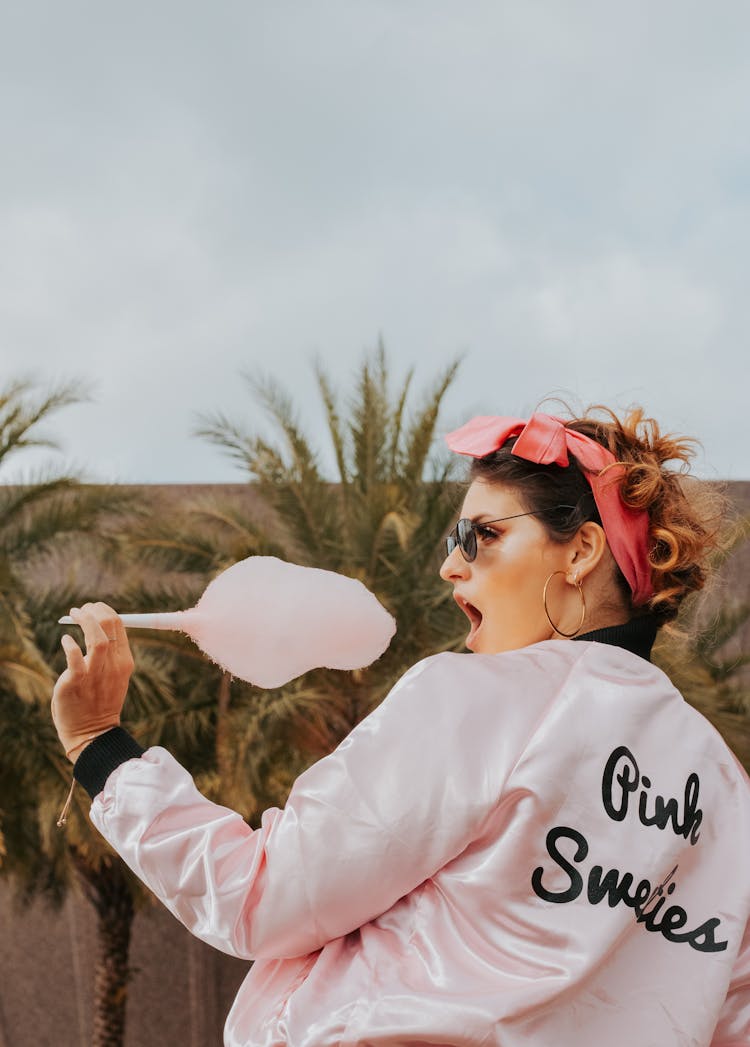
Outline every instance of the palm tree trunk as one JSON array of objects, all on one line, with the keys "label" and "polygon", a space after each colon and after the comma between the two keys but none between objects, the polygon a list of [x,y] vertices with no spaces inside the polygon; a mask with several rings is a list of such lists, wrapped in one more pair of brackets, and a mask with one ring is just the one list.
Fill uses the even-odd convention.
[{"label": "palm tree trunk", "polygon": [[110,859],[95,870],[79,858],[76,863],[87,895],[97,914],[97,953],[95,973],[92,1047],[123,1047],[124,1043],[128,984],[130,975],[129,962],[129,950],[134,912],[133,896],[119,859]]},{"label": "palm tree trunk", "polygon": [[10,1047],[10,1040],[7,1031],[6,1021],[1,1000],[0,1001],[0,1047]]}]

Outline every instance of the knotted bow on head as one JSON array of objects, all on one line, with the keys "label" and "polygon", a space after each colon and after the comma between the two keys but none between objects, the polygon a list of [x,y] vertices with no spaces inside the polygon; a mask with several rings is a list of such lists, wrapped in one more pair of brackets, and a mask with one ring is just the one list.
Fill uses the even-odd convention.
[{"label": "knotted bow on head", "polygon": [[567,428],[561,420],[543,413],[535,413],[527,420],[509,417],[478,416],[445,437],[450,450],[477,458],[485,457],[503,446],[507,440],[517,437],[511,454],[538,464],[568,466],[570,453],[574,455],[591,487],[611,552],[631,588],[634,606],[645,603],[653,594],[648,556],[648,513],[642,510],[633,510],[624,504],[619,492],[619,485],[625,470],[607,448],[583,434]]}]

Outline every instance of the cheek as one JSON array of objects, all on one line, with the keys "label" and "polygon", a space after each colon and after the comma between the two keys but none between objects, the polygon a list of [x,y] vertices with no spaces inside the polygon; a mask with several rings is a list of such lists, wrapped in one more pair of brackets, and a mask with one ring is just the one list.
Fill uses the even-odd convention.
[{"label": "cheek", "polygon": [[542,546],[537,542],[531,542],[526,539],[518,539],[508,543],[503,549],[498,565],[506,577],[511,576],[523,579],[539,576],[552,569],[547,566],[549,557],[547,548]]},{"label": "cheek", "polygon": [[540,547],[539,543],[518,542],[513,544],[509,543],[498,555],[493,565],[494,569],[488,591],[489,596],[505,603],[511,602],[516,609],[526,608],[542,608],[542,593],[546,579],[556,568],[555,557],[547,547]]}]

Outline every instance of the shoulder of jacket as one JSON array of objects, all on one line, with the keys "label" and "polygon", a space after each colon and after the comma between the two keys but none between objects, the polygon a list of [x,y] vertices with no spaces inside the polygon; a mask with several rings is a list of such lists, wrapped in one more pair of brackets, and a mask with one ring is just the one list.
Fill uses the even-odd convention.
[{"label": "shoulder of jacket", "polygon": [[573,668],[583,659],[586,652],[584,645],[553,641],[546,641],[525,648],[491,655],[450,652],[443,652],[421,659],[403,675],[394,688],[394,693],[405,689],[437,687],[443,690],[458,686],[466,695],[488,693],[497,696],[498,692],[516,692],[519,687],[532,688],[538,692],[555,692],[564,684]]},{"label": "shoulder of jacket", "polygon": [[592,645],[586,644],[574,644],[566,641],[548,640],[514,650],[491,654],[443,652],[426,657],[412,667],[405,676],[415,671],[424,672],[455,671],[483,673],[488,671],[498,673],[522,671],[537,672],[553,672],[557,669],[563,672],[570,666],[579,661]]}]

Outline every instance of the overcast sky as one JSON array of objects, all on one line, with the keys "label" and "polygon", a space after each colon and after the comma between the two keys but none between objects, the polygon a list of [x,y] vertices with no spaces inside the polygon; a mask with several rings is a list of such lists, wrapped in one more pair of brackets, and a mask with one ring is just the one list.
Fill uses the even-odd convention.
[{"label": "overcast sky", "polygon": [[[3,381],[32,375],[41,386],[75,378],[91,388],[93,401],[63,410],[48,426],[64,445],[58,463],[79,466],[93,479],[132,482],[239,482],[244,476],[216,448],[192,435],[198,413],[220,411],[253,430],[263,424],[241,372],[272,375],[286,384],[315,443],[326,444],[311,365],[318,356],[345,394],[362,356],[383,336],[396,377],[414,364],[418,391],[459,353],[465,360],[446,402],[445,430],[478,413],[525,414],[546,394],[563,391],[573,402],[640,403],[667,428],[701,438],[703,475],[750,479],[748,404],[750,298],[750,6],[746,0],[631,0],[626,4],[586,0],[462,0],[354,0],[243,2],[26,0],[5,5],[0,20],[0,347]],[[16,469],[38,463],[35,452],[16,458]]]}]

